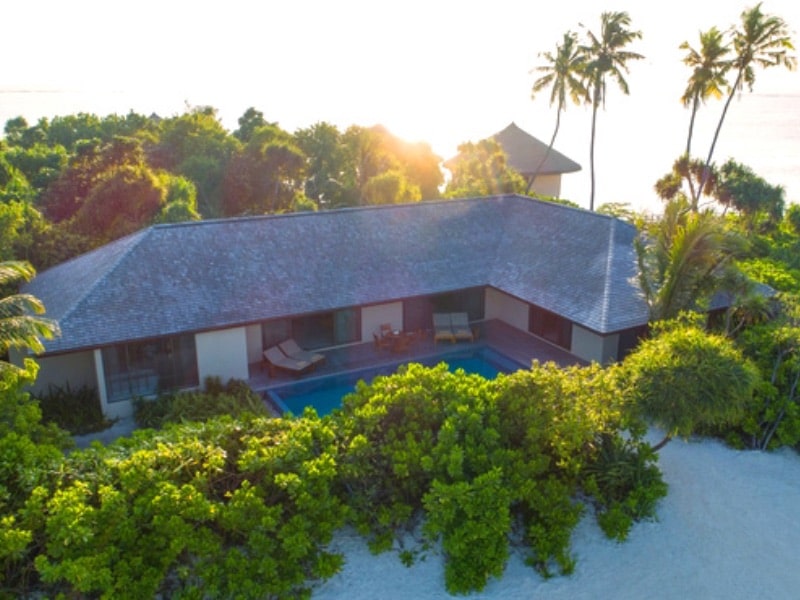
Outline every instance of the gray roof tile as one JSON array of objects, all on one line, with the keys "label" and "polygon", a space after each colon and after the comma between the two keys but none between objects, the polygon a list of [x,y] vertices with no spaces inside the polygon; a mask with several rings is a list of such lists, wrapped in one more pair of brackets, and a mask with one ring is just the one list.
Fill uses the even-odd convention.
[{"label": "gray roof tile", "polygon": [[63,336],[46,344],[48,352],[60,352],[176,333],[234,326],[279,317],[489,285],[564,316],[596,332],[607,333],[646,323],[647,311],[634,282],[633,226],[603,215],[519,196],[480,198],[154,226],[90,252],[39,274],[24,290],[43,300],[49,317],[59,320]]}]

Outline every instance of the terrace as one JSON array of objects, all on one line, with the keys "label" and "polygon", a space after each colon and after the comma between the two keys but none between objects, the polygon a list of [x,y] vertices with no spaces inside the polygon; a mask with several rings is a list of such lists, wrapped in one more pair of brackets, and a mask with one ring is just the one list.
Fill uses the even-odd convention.
[{"label": "terrace", "polygon": [[563,366],[587,363],[583,360],[541,338],[519,330],[499,320],[490,320],[476,324],[479,337],[473,342],[460,342],[453,344],[446,342],[435,344],[431,334],[411,345],[408,350],[400,353],[376,349],[372,342],[356,344],[323,352],[327,360],[312,372],[298,376],[280,372],[275,377],[270,377],[264,364],[251,365],[249,384],[252,389],[259,392],[292,381],[399,362],[413,362],[422,358],[434,356],[457,347],[466,349],[472,346],[486,345],[524,365],[528,365],[534,360],[544,363],[551,361]]}]

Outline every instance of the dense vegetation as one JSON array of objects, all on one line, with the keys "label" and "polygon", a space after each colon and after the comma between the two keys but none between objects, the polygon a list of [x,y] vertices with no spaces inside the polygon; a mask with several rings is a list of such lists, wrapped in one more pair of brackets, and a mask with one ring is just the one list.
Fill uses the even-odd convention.
[{"label": "dense vegetation", "polygon": [[[408,564],[431,550],[445,554],[445,587],[456,594],[480,589],[501,573],[513,545],[542,576],[573,571],[569,536],[584,512],[591,511],[607,536],[623,541],[636,520],[652,517],[666,488],[656,465],[657,449],[674,435],[715,434],[740,447],[800,446],[800,208],[785,206],[783,191],[733,160],[718,168],[711,163],[714,142],[705,161],[691,158],[692,127],[699,105],[708,97],[728,94],[720,126],[734,93],[754,83],[754,66],[794,66],[784,22],[760,13],[760,5],[744,12],[729,41],[715,29],[701,34],[699,51],[684,43],[692,75],[682,101],[693,108],[686,151],[654,188],[665,203],[662,216],[635,215],[621,207],[607,208],[638,224],[639,285],[650,309],[651,331],[621,364],[565,369],[543,364],[495,380],[414,365],[359,387],[331,417],[272,418],[243,383],[206,381],[206,392],[170,396],[137,406],[137,418],[150,427],[112,445],[76,450],[56,422],[72,427],[70,415],[51,410],[68,398],[84,403],[91,390],[55,390],[38,402],[25,391],[38,372],[34,360],[16,368],[3,360],[10,346],[41,351],[40,338],[57,334],[57,325],[38,315],[39,301],[3,287],[0,305],[0,595],[5,596],[243,598],[307,597],[312,584],[339,571],[344,560],[327,546],[338,529],[349,525],[366,537],[375,551],[393,550]],[[426,145],[409,145],[380,128],[351,127],[343,133],[323,122],[290,135],[250,108],[230,135],[209,107],[172,117],[74,115],[28,124],[22,118],[8,121],[0,148],[0,262],[0,283],[33,275],[28,260],[40,269],[152,223],[437,198],[443,181],[438,160]],[[566,96],[597,106],[603,102],[607,76],[627,90],[625,61],[641,58],[624,47],[639,36],[625,13],[604,13],[598,35],[565,35],[534,91],[551,85],[560,116]],[[525,191],[526,182],[509,168],[496,143],[465,144],[445,196]],[[643,437],[649,425],[657,425],[667,437],[653,449]]]},{"label": "dense vegetation", "polygon": [[0,587],[9,595],[38,589],[54,594],[131,598],[155,596],[276,598],[302,596],[316,580],[333,575],[344,559],[326,549],[335,531],[349,524],[368,536],[375,551],[403,547],[400,558],[409,562],[439,540],[446,559],[445,586],[454,593],[477,590],[502,573],[513,542],[527,548],[530,564],[545,575],[573,570],[569,536],[587,507],[597,514],[604,531],[623,540],[635,520],[654,516],[657,501],[666,491],[648,445],[642,441],[643,423],[632,417],[618,371],[595,366],[565,370],[545,364],[494,380],[415,365],[358,387],[339,412],[320,420],[312,411],[298,418],[273,418],[248,411],[193,421],[190,406],[202,417],[222,394],[248,402],[240,384],[221,386],[205,396],[190,394],[179,422],[137,431],[132,438],[63,454],[70,440],[52,426],[42,425],[38,405],[22,390],[37,368],[29,361],[26,370],[7,370],[2,381],[0,524]]}]

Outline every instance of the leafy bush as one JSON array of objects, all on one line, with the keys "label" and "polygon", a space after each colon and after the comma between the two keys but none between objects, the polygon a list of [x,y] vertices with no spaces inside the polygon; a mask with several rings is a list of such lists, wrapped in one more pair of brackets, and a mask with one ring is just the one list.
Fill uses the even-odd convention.
[{"label": "leafy bush", "polygon": [[[38,594],[88,597],[265,598],[306,597],[314,582],[331,576],[342,567],[342,557],[325,550],[335,531],[346,523],[355,524],[376,550],[391,548],[397,535],[415,529],[423,521],[421,546],[439,542],[444,553],[446,589],[456,594],[479,590],[504,571],[511,538],[525,541],[532,552],[527,561],[545,575],[572,572],[575,562],[570,553],[570,537],[583,511],[581,492],[595,505],[602,527],[614,537],[654,509],[660,477],[633,426],[629,446],[620,439],[622,429],[639,423],[628,418],[625,398],[619,394],[617,369],[595,366],[562,370],[551,364],[488,381],[480,376],[411,364],[394,374],[359,386],[331,416],[321,419],[311,410],[296,418],[266,418],[252,413],[264,405],[244,384],[208,381],[206,393],[171,395],[137,408],[156,424],[167,423],[161,430],[141,430],[110,445],[64,454],[55,446],[40,456],[6,427],[0,445],[5,467],[22,464],[25,471],[0,473],[10,494],[0,498],[0,561],[10,595]],[[417,549],[403,548],[401,560],[412,561]],[[35,424],[35,412],[20,412]]]},{"label": "leafy bush", "polygon": [[585,467],[583,487],[594,500],[600,526],[608,537],[621,541],[625,540],[634,521],[654,517],[657,503],[667,492],[667,486],[655,464],[656,456],[649,446],[637,441],[604,434],[599,438],[596,457]]},{"label": "leafy bush", "polygon": [[772,321],[746,329],[736,340],[745,355],[756,364],[761,374],[761,381],[745,404],[742,418],[723,427],[709,428],[704,432],[722,437],[734,445],[763,449],[773,449],[780,446],[800,446],[800,352],[800,308],[795,301],[783,296],[784,303],[782,314]]},{"label": "leafy bush", "polygon": [[268,411],[260,395],[250,389],[244,381],[230,380],[224,386],[218,378],[206,378],[204,391],[181,392],[162,395],[154,399],[136,399],[134,403],[134,419],[140,427],[160,428],[169,423],[177,423],[189,421],[201,421],[223,415],[239,416],[245,414],[267,415]]},{"label": "leafy bush", "polygon": [[103,416],[99,398],[95,389],[84,385],[74,391],[68,384],[64,387],[50,386],[47,393],[36,397],[41,407],[43,421],[55,423],[59,427],[68,431],[73,435],[81,435],[105,429],[111,425],[110,421]]},{"label": "leafy bush", "polygon": [[53,494],[41,500],[36,511],[47,543],[34,562],[45,584],[76,594],[118,598],[169,597],[271,598],[304,596],[311,581],[331,576],[341,568],[342,558],[324,551],[334,531],[344,523],[345,506],[331,491],[337,473],[333,430],[316,418],[292,420],[224,417],[199,423],[170,426],[159,432],[137,432],[133,438],[107,447],[97,447],[70,455],[63,480]]},{"label": "leafy bush", "polygon": [[666,431],[666,437],[657,447],[662,445],[675,435],[688,436],[699,431],[703,427],[716,426],[738,422],[759,381],[759,372],[751,362],[746,359],[730,339],[717,335],[707,333],[697,326],[676,324],[669,324],[655,336],[643,341],[636,350],[626,357],[623,365],[628,385],[627,393],[635,400],[637,409],[642,416]]},{"label": "leafy bush", "polygon": [[[623,426],[630,428],[636,442],[644,431],[638,419],[628,417],[625,400],[619,393],[617,369],[596,366],[567,369],[535,364],[532,369],[488,381],[476,375],[448,372],[443,364],[431,369],[411,364],[395,375],[377,378],[369,385],[361,383],[355,393],[345,399],[342,410],[333,417],[342,436],[341,481],[356,526],[370,536],[373,550],[391,549],[395,534],[412,528],[420,512],[425,518],[424,532],[428,540],[440,540],[446,556],[445,578],[448,590],[456,594],[484,588],[490,577],[502,574],[514,523],[519,523],[532,552],[529,562],[547,577],[554,563],[563,574],[571,572],[575,563],[569,551],[571,533],[584,511],[577,498],[586,469],[596,457],[595,441],[604,435],[616,443]],[[643,484],[621,498],[632,504],[625,514],[632,520],[648,515],[647,495],[639,499],[638,494],[656,489],[661,476],[655,468],[651,488]],[[605,489],[595,485],[588,493],[607,493]],[[601,495],[598,506],[607,501]]]}]

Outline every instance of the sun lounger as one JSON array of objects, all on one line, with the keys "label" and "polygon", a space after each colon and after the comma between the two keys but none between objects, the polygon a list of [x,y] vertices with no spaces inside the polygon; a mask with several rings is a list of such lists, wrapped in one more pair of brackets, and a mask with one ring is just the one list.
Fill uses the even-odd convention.
[{"label": "sun lounger", "polygon": [[311,352],[304,350],[298,345],[294,339],[291,338],[277,345],[283,353],[290,358],[311,363],[312,366],[325,361],[325,356],[322,354]]},{"label": "sun lounger", "polygon": [[463,340],[474,341],[474,335],[468,321],[468,315],[464,311],[459,313],[450,313],[452,334],[456,340]]},{"label": "sun lounger", "polygon": [[273,346],[264,351],[263,355],[267,362],[270,368],[270,375],[275,376],[275,369],[279,369],[296,374],[302,373],[313,367],[313,364],[307,361],[299,360],[286,356],[277,346]]},{"label": "sun lounger", "polygon": [[448,313],[433,313],[434,343],[442,340],[446,340],[455,343],[456,339],[453,334],[451,326],[451,315]]}]

